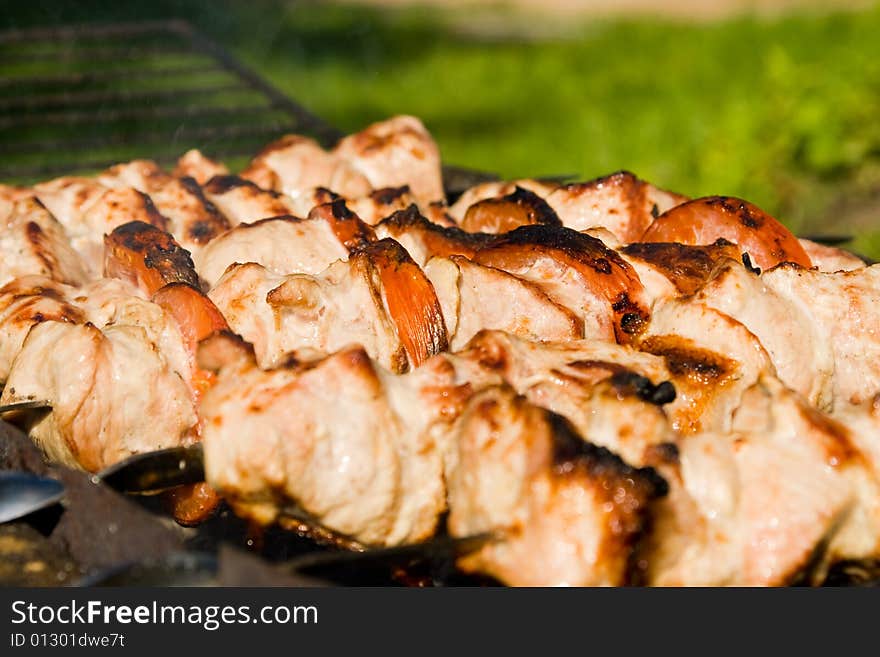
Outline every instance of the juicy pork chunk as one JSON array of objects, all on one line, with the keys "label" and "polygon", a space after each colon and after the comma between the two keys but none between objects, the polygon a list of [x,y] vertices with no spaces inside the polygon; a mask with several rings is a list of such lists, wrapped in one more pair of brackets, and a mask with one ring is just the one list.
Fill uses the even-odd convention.
[{"label": "juicy pork chunk", "polygon": [[36,196],[64,226],[74,248],[84,259],[89,275],[93,278],[100,277],[103,267],[103,238],[118,226],[133,221],[141,221],[163,230],[169,230],[169,220],[158,211],[149,196],[130,186],[110,188],[89,179],[73,178],[61,178],[34,186]]},{"label": "juicy pork chunk", "polygon": [[[136,290],[117,281],[110,281],[113,290],[104,289],[99,304],[92,307],[87,298],[75,297],[58,305],[56,317],[18,316],[34,323],[12,362],[0,404],[32,399],[49,400],[53,409],[30,428],[30,434],[52,460],[95,472],[135,453],[179,445],[189,440],[198,420],[189,383],[194,377],[178,324],[161,307],[139,297]],[[35,297],[46,296],[34,287]]]},{"label": "juicy pork chunk", "polygon": [[37,199],[31,196],[23,196],[17,200],[0,199],[0,260],[0,287],[21,276],[34,275],[45,276],[59,282],[77,285],[85,283],[88,278],[85,265],[78,253],[73,249],[64,228]]},{"label": "juicy pork chunk", "polygon": [[821,244],[802,238],[798,240],[812,263],[819,271],[830,273],[841,271],[850,271],[866,267],[866,262],[857,256],[842,249]]},{"label": "juicy pork chunk", "polygon": [[587,336],[624,343],[630,341],[641,332],[650,314],[642,285],[632,267],[615,252],[596,239],[569,229],[542,225],[527,225],[498,236],[495,240],[479,249],[473,256],[474,262],[500,269],[538,285],[551,298],[576,313],[584,323]]},{"label": "juicy pork chunk", "polygon": [[647,465],[653,462],[656,450],[678,439],[661,407],[674,401],[676,392],[662,358],[619,345],[591,340],[570,340],[563,342],[538,342],[520,339],[502,331],[483,331],[474,337],[464,350],[444,356],[455,368],[458,378],[475,386],[505,383],[532,403],[565,417],[579,433],[597,445],[611,450],[632,464]]},{"label": "juicy pork chunk", "polygon": [[351,343],[359,343],[384,367],[399,373],[421,363],[425,358],[446,348],[447,336],[439,303],[430,282],[394,240],[380,240],[355,251],[347,261],[338,261],[317,275],[300,274],[280,276],[255,263],[231,266],[209,294],[235,331],[254,344],[258,361],[263,368],[283,363],[286,353],[296,349],[310,349],[331,353]]},{"label": "juicy pork chunk", "polygon": [[398,116],[371,125],[361,131],[343,138],[332,152],[364,175],[374,189],[407,185],[420,204],[426,205],[445,198],[441,173],[439,149],[430,134],[417,118],[410,116]]},{"label": "juicy pork chunk", "polygon": [[720,238],[738,245],[742,251],[749,254],[752,262],[762,269],[767,269],[783,262],[792,262],[809,269],[812,265],[810,259],[800,242],[789,230],[774,218],[752,204],[734,197],[715,196],[692,200],[667,210],[653,221],[638,241],[651,242],[677,242],[690,245],[704,245],[714,243]]},{"label": "juicy pork chunk", "polygon": [[514,191],[502,197],[486,199],[473,204],[468,208],[459,224],[461,228],[469,232],[504,233],[524,225],[543,224],[554,226],[562,226],[560,219],[556,213],[543,198],[532,192],[520,187],[515,187]]},{"label": "juicy pork chunk", "polygon": [[627,583],[631,557],[639,540],[645,535],[653,499],[667,492],[665,484],[652,470],[635,470],[606,450],[587,443],[562,417],[531,404],[507,387],[492,387],[473,395],[453,427],[449,439],[455,456],[447,474],[450,534],[458,536],[492,533],[501,537],[458,561],[465,571],[487,573],[510,585],[558,585],[581,586],[618,585]]},{"label": "juicy pork chunk", "polygon": [[336,261],[347,260],[350,251],[375,239],[373,232],[353,213],[348,210],[342,199],[314,208],[306,220],[291,216],[276,217],[239,225],[213,241],[196,258],[197,268],[202,279],[211,287],[215,286],[229,266],[238,263],[258,263],[274,274],[318,274]]},{"label": "juicy pork chunk", "polygon": [[[200,350],[200,365],[218,371],[218,384],[207,393],[202,408],[206,421],[204,437],[205,464],[209,482],[241,514],[266,524],[304,510],[324,528],[364,544],[391,545],[422,540],[433,534],[445,505],[443,470],[445,446],[433,425],[445,422],[449,404],[455,405],[454,386],[444,372],[425,367],[399,379],[380,370],[360,347],[347,348],[320,361],[299,364],[290,359],[281,368],[260,370],[247,346],[223,334],[204,343]],[[344,398],[345,412],[339,412],[340,399]]]},{"label": "juicy pork chunk", "polygon": [[[586,182],[558,185],[550,185],[532,180],[484,183],[466,191],[450,209],[451,216],[465,229],[499,232],[532,223],[558,223],[578,231],[600,228],[610,231],[618,242],[627,243],[639,240],[656,216],[686,201],[686,197],[659,189],[628,172],[623,171]],[[539,216],[551,217],[550,221],[535,221],[534,216],[528,218],[522,209],[515,208],[511,201],[517,193],[522,196],[537,196],[552,213],[541,212]],[[506,210],[506,223],[501,221],[500,212]]]},{"label": "juicy pork chunk", "polygon": [[226,166],[207,157],[196,149],[191,149],[178,159],[172,175],[179,178],[192,178],[200,185],[204,185],[212,178],[216,176],[224,176],[230,173]]},{"label": "juicy pork chunk", "polygon": [[[688,285],[687,294],[676,299],[668,297],[654,304],[654,314],[664,303],[692,316],[691,321],[677,320],[664,329],[670,335],[686,336],[687,328],[702,323],[707,316],[703,309],[711,309],[742,325],[759,340],[770,359],[774,373],[787,385],[804,396],[819,409],[829,411],[841,404],[860,404],[880,392],[880,349],[867,327],[880,322],[877,309],[880,301],[880,266],[830,273],[786,263],[761,273],[746,268],[739,261],[723,258],[716,260],[713,271],[697,289],[693,290],[708,267],[701,269],[695,279],[685,279]],[[757,352],[752,340],[736,340],[723,349],[712,346],[713,336],[706,330],[702,346],[740,361],[750,358]]]},{"label": "juicy pork chunk", "polygon": [[828,564],[838,559],[863,558],[878,553],[877,477],[840,426],[819,413],[771,377],[762,379],[745,393],[729,434],[702,433],[680,439],[676,465],[660,469],[668,481],[678,480],[688,499],[661,508],[655,519],[652,538],[644,553],[648,583],[658,585],[782,585],[802,576],[820,581]]},{"label": "juicy pork chunk", "polygon": [[463,221],[468,210],[472,206],[482,201],[497,199],[513,194],[519,188],[528,191],[545,200],[549,194],[556,189],[558,185],[546,183],[530,179],[522,179],[513,181],[496,181],[481,183],[464,191],[455,202],[449,207],[449,214],[459,225]]},{"label": "juicy pork chunk", "polygon": [[368,195],[372,188],[366,177],[340,155],[325,150],[313,139],[297,135],[286,135],[265,147],[242,173],[241,177],[254,183],[262,188],[280,192],[295,200],[310,196],[314,188],[326,188],[347,198],[357,198]]},{"label": "juicy pork chunk", "polygon": [[231,227],[243,223],[249,223],[271,217],[294,214],[299,210],[293,200],[280,193],[262,188],[250,181],[236,176],[226,175],[213,177],[202,188],[208,200],[229,220]]},{"label": "juicy pork chunk", "polygon": [[96,178],[100,183],[108,187],[132,187],[149,196],[158,211],[169,220],[167,230],[172,233],[179,244],[195,255],[211,240],[229,229],[230,223],[205,196],[199,184],[192,178],[178,178],[168,174],[152,161],[137,160],[112,167]]},{"label": "juicy pork chunk", "polygon": [[580,231],[597,227],[605,228],[615,235],[622,243],[637,241],[651,224],[654,217],[686,201],[686,197],[659,189],[628,172],[622,171],[592,181],[562,185],[546,197],[547,202],[556,212],[564,226]]},{"label": "juicy pork chunk", "polygon": [[[652,471],[632,469],[608,452],[585,443],[563,419],[526,402],[507,387],[491,386],[474,395],[470,386],[455,384],[453,370],[440,358],[404,376],[393,376],[374,365],[361,348],[350,348],[316,362],[293,363],[267,371],[258,368],[247,348],[228,336],[217,336],[201,346],[200,364],[218,370],[218,384],[206,395],[205,465],[210,481],[241,514],[266,524],[286,515],[303,518],[303,512],[324,528],[366,544],[391,545],[422,540],[433,533],[446,506],[448,481],[449,528],[453,535],[496,534],[499,539],[463,562],[464,568],[490,574],[509,584],[618,584],[626,582],[631,552],[644,532],[652,500],[664,491],[664,484]],[[345,391],[347,414],[336,413],[339,390]]]},{"label": "juicy pork chunk", "polygon": [[560,340],[581,338],[584,334],[584,323],[576,314],[553,300],[537,285],[495,268],[477,264],[462,256],[453,256],[449,258],[435,257],[424,267],[424,271],[433,286],[442,310],[451,349],[461,349],[475,334],[484,329],[498,329],[530,340]]}]

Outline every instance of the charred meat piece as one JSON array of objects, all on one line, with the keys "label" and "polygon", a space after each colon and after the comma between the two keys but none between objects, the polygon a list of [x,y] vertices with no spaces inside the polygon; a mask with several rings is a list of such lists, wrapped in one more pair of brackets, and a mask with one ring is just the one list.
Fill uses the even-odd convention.
[{"label": "charred meat piece", "polygon": [[653,301],[663,298],[693,294],[710,278],[721,264],[728,260],[738,260],[740,256],[739,249],[725,240],[718,240],[715,244],[704,246],[694,246],[675,243],[659,243],[637,242],[627,245],[619,250],[620,255],[632,265],[646,289],[649,298]]},{"label": "charred meat piece", "polygon": [[314,188],[326,188],[347,198],[357,198],[368,195],[372,188],[367,178],[338,153],[325,151],[315,140],[299,135],[286,135],[268,145],[254,157],[247,168],[242,172],[241,177],[251,181],[263,188],[283,193],[295,200],[311,194]]},{"label": "charred meat piece", "polygon": [[809,407],[802,399],[771,378],[765,378],[747,391],[734,419],[732,434],[703,433],[683,438],[679,444],[679,467],[660,470],[668,479],[679,478],[689,502],[658,509],[650,545],[643,555],[648,569],[647,583],[665,585],[782,585],[799,578],[820,582],[829,563],[842,558],[863,558],[877,552],[877,479],[840,426]]},{"label": "charred meat piece", "polygon": [[[616,236],[620,242],[627,243],[639,240],[656,216],[686,201],[686,197],[659,189],[628,172],[622,171],[592,181],[562,185],[546,197],[547,202],[556,212],[564,226],[579,231],[600,227],[608,230]],[[657,241],[674,241],[670,240],[652,240]]]},{"label": "charred meat piece", "polygon": [[[101,329],[90,323],[80,324],[52,321],[37,324],[30,331],[13,363],[0,402],[4,404],[26,399],[46,399],[53,409],[31,427],[29,433],[51,460],[94,472],[133,454],[186,443],[198,420],[186,381],[189,377],[188,367],[177,329],[158,307],[133,297],[115,312],[117,322]],[[138,323],[125,323],[123,316],[134,320]]]},{"label": "charred meat piece", "polygon": [[262,188],[250,181],[234,175],[213,176],[202,188],[207,198],[228,220],[231,226],[252,222],[271,217],[295,214],[296,206],[293,200],[280,193]]},{"label": "charred meat piece", "polygon": [[639,465],[650,464],[656,448],[678,440],[663,409],[675,400],[676,392],[662,358],[611,343],[588,340],[572,340],[564,342],[537,342],[520,339],[501,331],[483,331],[475,336],[464,349],[444,357],[455,367],[459,380],[467,381],[476,387],[504,382],[535,404],[565,417],[581,435],[588,436],[591,442],[622,456],[627,462]]},{"label": "charred meat piece", "polygon": [[470,258],[482,247],[493,242],[497,236],[486,233],[468,233],[456,227],[445,227],[433,223],[423,216],[415,205],[411,205],[407,209],[395,212],[375,226],[377,236],[393,238],[404,246],[416,263],[423,267],[432,256],[446,256],[458,255]]},{"label": "charred meat piece", "polygon": [[502,197],[482,200],[469,207],[460,223],[461,228],[470,232],[503,233],[508,232],[520,226],[538,224],[561,226],[561,222],[555,211],[539,195],[517,186],[512,193]]},{"label": "charred meat piece", "polygon": [[633,469],[611,453],[584,441],[564,418],[529,403],[509,388],[494,386],[474,395],[456,422],[450,440],[455,447],[455,458],[448,474],[449,529],[452,536],[467,536],[486,532],[500,534],[503,538],[458,561],[465,571],[486,573],[510,585],[558,585],[581,586],[618,585],[627,583],[633,549],[647,531],[652,502],[666,491],[665,482],[650,469]]},{"label": "charred meat piece", "polygon": [[210,288],[215,285],[229,266],[238,263],[255,262],[280,275],[297,273],[306,274],[317,274],[335,262],[347,259],[351,250],[375,239],[372,230],[347,209],[343,200],[315,207],[306,220],[290,216],[276,217],[255,222],[240,224],[207,246],[197,259],[197,269]]},{"label": "charred meat piece", "polygon": [[103,270],[104,254],[104,236],[123,224],[136,220],[151,225],[161,230],[166,230],[170,228],[168,219],[158,211],[149,196],[130,186],[110,188],[88,179],[70,178],[62,178],[35,186],[35,192],[41,201],[63,224],[74,248],[83,257],[91,277],[98,278]]},{"label": "charred meat piece", "polygon": [[469,208],[474,205],[484,200],[499,199],[514,193],[517,187],[528,191],[545,200],[549,194],[556,189],[557,185],[530,179],[522,179],[513,181],[494,181],[481,183],[464,191],[458,199],[449,207],[449,214],[458,223],[462,222]]},{"label": "charred meat piece", "polygon": [[782,262],[791,262],[809,269],[812,265],[810,259],[795,236],[778,221],[751,203],[733,197],[713,196],[686,202],[671,209],[659,216],[636,241],[653,242],[676,242],[693,245],[710,244],[721,238],[738,245],[742,251],[750,254],[752,262],[762,269],[768,269]]},{"label": "charred meat piece", "polygon": [[138,221],[133,221],[120,226],[104,237],[104,273],[106,277],[128,280],[149,296],[164,285],[177,282],[199,288],[198,276],[189,253],[178,245],[172,235],[151,225]]},{"label": "charred meat piece", "polygon": [[650,314],[641,282],[630,265],[600,241],[570,229],[539,225],[521,227],[501,235],[478,251],[473,258],[475,262],[500,269],[537,284],[553,299],[574,311],[584,322],[586,335],[628,343],[643,330]]}]

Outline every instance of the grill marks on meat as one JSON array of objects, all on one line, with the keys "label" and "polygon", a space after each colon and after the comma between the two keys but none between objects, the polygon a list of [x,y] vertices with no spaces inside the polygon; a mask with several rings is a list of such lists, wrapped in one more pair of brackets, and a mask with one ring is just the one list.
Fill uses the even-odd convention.
[{"label": "grill marks on meat", "polygon": [[0,285],[4,285],[21,276],[36,275],[46,276],[59,282],[77,285],[85,283],[88,278],[84,262],[71,246],[64,228],[35,197],[23,195],[16,200],[0,199],[0,253]]},{"label": "grill marks on meat", "polygon": [[596,322],[593,330],[586,329],[588,334],[625,343],[629,342],[642,331],[649,317],[649,311],[645,303],[643,286],[630,265],[615,252],[605,247],[599,240],[568,229],[535,225],[525,226],[499,236],[489,245],[481,249],[474,257],[475,262],[498,268],[535,283],[540,286],[554,299],[578,313],[585,323]]},{"label": "grill marks on meat", "polygon": [[[455,371],[437,358],[408,374],[395,377],[375,367],[361,348],[346,349],[320,361],[287,364],[271,371],[258,369],[246,346],[226,335],[203,342],[201,364],[217,367],[219,382],[206,396],[205,460],[211,484],[220,490],[239,513],[269,523],[291,506],[308,512],[327,529],[364,543],[389,545],[419,540],[433,533],[443,511],[449,509],[449,530],[454,536],[497,531],[502,537],[462,563],[463,567],[491,574],[510,584],[557,583],[580,584],[617,584],[627,582],[630,553],[644,532],[652,501],[666,490],[663,483],[652,471],[633,469],[605,450],[586,444],[563,419],[533,405],[504,386],[488,386],[477,392],[456,382]],[[339,390],[345,390],[348,413],[335,413]]]},{"label": "grill marks on meat", "polygon": [[[676,243],[661,243],[639,242],[630,244],[620,249],[620,254],[632,264],[644,283],[646,277],[643,273],[644,269],[650,267],[670,282],[674,287],[674,295],[691,295],[698,291],[716,270],[721,263],[728,259],[736,260],[739,256],[738,248],[725,240],[718,240],[715,244],[704,246],[694,246]],[[659,294],[650,294],[652,299],[658,298]]]},{"label": "grill marks on meat", "polygon": [[449,528],[452,535],[464,536],[487,532],[503,533],[503,539],[489,544],[458,562],[464,570],[487,573],[507,583],[518,585],[618,585],[627,581],[630,554],[645,528],[651,500],[665,492],[665,485],[650,470],[635,470],[605,450],[589,445],[560,417],[527,402],[507,387],[492,387],[474,395],[452,429],[453,439],[458,455],[449,475]]},{"label": "grill marks on meat", "polygon": [[561,222],[555,211],[539,195],[517,186],[512,193],[503,197],[486,199],[471,205],[467,210],[460,224],[463,229],[470,232],[504,233],[524,225],[541,224],[561,226]]},{"label": "grill marks on meat", "polygon": [[710,244],[721,238],[736,244],[745,252],[749,253],[753,262],[762,269],[768,269],[782,262],[792,262],[806,268],[813,266],[810,259],[795,236],[778,221],[751,203],[733,197],[713,196],[694,200],[678,205],[659,216],[641,236],[640,241],[649,242],[676,242],[693,245]]},{"label": "grill marks on meat", "polygon": [[199,281],[189,252],[179,246],[170,234],[151,225],[138,221],[134,221],[120,226],[104,237],[104,275],[111,278],[118,278],[132,282],[148,296],[164,285],[172,283],[182,283],[199,289]]}]

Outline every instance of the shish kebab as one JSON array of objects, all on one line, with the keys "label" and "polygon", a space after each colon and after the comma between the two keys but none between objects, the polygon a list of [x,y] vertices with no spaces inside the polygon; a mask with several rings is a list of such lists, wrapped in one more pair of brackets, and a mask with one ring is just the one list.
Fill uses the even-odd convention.
[{"label": "shish kebab", "polygon": [[612,323],[613,323],[613,322],[612,321]]}]

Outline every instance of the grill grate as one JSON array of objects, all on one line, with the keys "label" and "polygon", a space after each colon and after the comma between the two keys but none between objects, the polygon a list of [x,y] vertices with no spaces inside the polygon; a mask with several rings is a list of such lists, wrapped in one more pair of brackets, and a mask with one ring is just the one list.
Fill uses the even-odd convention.
[{"label": "grill grate", "polygon": [[[330,147],[344,133],[307,111],[183,20],[40,28],[0,32],[0,182],[27,184],[56,175],[91,174],[116,163],[144,157],[168,166],[189,148],[198,148],[211,157],[223,160],[235,171],[268,142],[286,133],[305,134]],[[468,187],[496,176],[463,168],[443,166],[444,177],[450,201]]]},{"label": "grill grate", "polygon": [[230,165],[253,154],[265,143],[289,131],[309,135],[328,146],[343,134],[307,111],[182,20],[172,20],[131,24],[84,25],[0,32],[0,181],[25,184],[50,175],[91,173],[121,161],[142,157],[169,164],[189,148],[199,148],[210,156],[231,160]]}]

